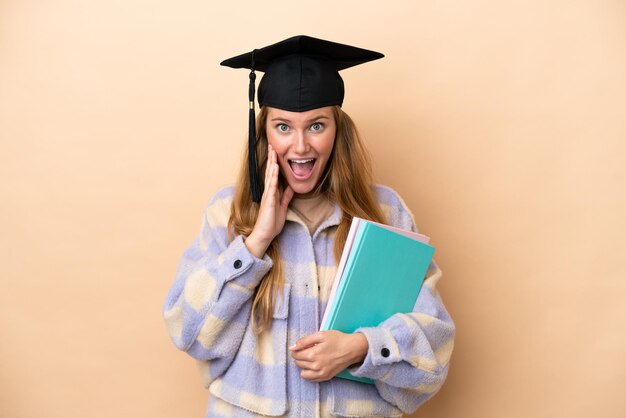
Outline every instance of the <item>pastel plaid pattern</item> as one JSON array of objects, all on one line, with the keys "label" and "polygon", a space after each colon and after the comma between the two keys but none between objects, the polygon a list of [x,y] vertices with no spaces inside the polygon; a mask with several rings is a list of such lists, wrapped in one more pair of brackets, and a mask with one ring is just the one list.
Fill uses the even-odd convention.
[{"label": "pastel plaid pattern", "polygon": [[[297,417],[397,417],[412,412],[438,391],[446,378],[454,342],[455,327],[435,288],[442,271],[432,263],[413,311],[394,315],[376,327],[358,329],[366,336],[370,349],[363,363],[350,369],[350,373],[375,380],[375,386],[337,378],[319,384],[303,380],[287,349],[299,339],[318,330],[336,270],[333,249],[334,238],[342,213],[338,206],[311,236],[305,223],[290,209],[283,230],[278,237],[285,276],[284,291],[274,310],[272,326],[269,331],[257,337],[251,331],[249,325],[252,300],[256,287],[273,264],[268,255],[259,260],[248,251],[241,236],[228,241],[227,226],[234,190],[232,186],[219,190],[206,206],[199,235],[182,256],[175,279],[164,303],[164,316],[168,331],[175,345],[196,359],[204,385],[210,393],[207,417],[249,417],[272,416]],[[390,225],[416,231],[412,214],[394,190],[383,186],[373,186],[378,200]]]}]

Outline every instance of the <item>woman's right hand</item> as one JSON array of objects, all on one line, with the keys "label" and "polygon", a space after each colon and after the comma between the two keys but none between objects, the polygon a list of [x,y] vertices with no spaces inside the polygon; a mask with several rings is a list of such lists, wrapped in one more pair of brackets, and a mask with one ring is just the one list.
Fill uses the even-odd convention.
[{"label": "woman's right hand", "polygon": [[281,232],[284,225],[288,206],[294,194],[293,190],[288,184],[281,194],[278,188],[279,166],[277,162],[277,156],[271,145],[268,144],[268,157],[265,175],[265,188],[261,199],[258,216],[253,230],[244,242],[250,252],[258,258],[262,258],[273,239]]}]

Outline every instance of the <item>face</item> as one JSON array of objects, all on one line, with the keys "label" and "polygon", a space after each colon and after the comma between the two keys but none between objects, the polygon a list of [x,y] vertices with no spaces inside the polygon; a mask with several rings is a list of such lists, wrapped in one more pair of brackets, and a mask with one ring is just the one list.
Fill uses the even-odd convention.
[{"label": "face", "polygon": [[277,158],[281,173],[294,192],[302,197],[310,195],[317,185],[328,162],[335,141],[336,127],[332,107],[330,106],[303,112],[291,112],[273,108],[268,108],[266,131],[267,139],[277,154]]}]

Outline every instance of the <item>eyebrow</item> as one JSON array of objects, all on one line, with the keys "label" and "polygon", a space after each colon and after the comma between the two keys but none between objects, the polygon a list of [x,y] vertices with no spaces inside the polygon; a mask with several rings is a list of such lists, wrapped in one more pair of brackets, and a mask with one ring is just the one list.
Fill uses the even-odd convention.
[{"label": "eyebrow", "polygon": [[[314,121],[325,119],[330,119],[329,117],[322,115],[318,115],[318,116],[311,118],[304,122],[309,123],[310,123]],[[290,123],[293,122],[289,119],[288,119],[281,117],[275,117],[270,120],[273,122],[279,121],[280,122]]]}]

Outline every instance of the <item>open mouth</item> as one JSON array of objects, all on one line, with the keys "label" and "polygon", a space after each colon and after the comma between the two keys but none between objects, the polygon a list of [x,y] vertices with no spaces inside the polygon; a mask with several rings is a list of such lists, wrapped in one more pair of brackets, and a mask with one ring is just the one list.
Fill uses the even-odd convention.
[{"label": "open mouth", "polygon": [[295,177],[300,180],[306,180],[312,174],[316,161],[315,157],[308,159],[292,159],[288,160],[291,170]]}]

